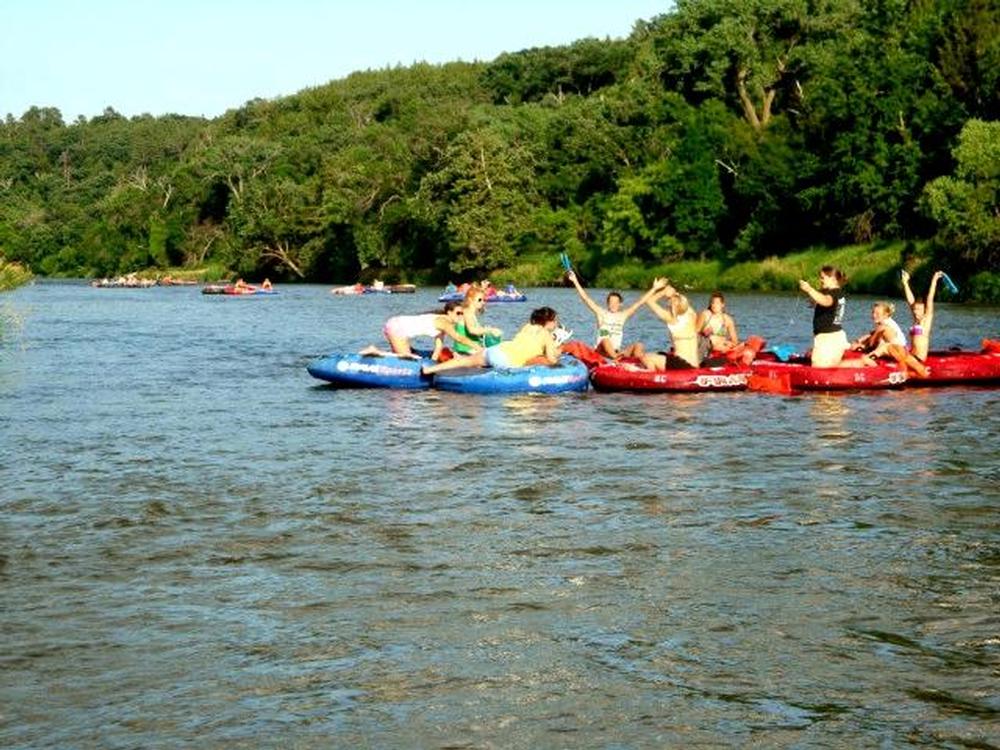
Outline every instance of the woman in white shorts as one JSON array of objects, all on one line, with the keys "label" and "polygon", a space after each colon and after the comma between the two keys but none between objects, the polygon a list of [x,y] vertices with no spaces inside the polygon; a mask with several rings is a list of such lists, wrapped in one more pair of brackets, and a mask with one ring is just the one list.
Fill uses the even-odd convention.
[{"label": "woman in white shorts", "polygon": [[436,362],[440,357],[445,335],[465,345],[473,351],[482,349],[479,344],[456,330],[456,325],[462,321],[462,307],[460,302],[454,301],[445,304],[444,310],[414,315],[400,315],[389,318],[383,328],[383,333],[391,348],[391,352],[386,352],[374,346],[367,347],[359,353],[368,356],[385,356],[391,354],[414,359],[419,358],[412,350],[411,339],[422,337],[433,338],[434,348],[431,356]]},{"label": "woman in white shorts", "polygon": [[820,286],[818,290],[804,280],[799,281],[800,290],[809,296],[814,305],[813,329],[814,337],[810,363],[815,367],[835,367],[840,365],[849,343],[842,326],[846,302],[843,287],[847,279],[840,270],[832,266],[824,266],[819,273]]}]

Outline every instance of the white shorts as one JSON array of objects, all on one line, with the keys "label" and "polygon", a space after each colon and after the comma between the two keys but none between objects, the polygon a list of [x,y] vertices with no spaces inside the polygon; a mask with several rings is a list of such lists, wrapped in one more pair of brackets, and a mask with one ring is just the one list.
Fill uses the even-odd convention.
[{"label": "white shorts", "polygon": [[500,344],[485,349],[485,359],[488,366],[499,369],[509,369],[513,367],[505,352],[500,348]]},{"label": "white shorts", "polygon": [[811,357],[811,364],[815,367],[834,367],[839,365],[849,347],[849,343],[845,332],[841,330],[835,332],[815,334]]}]

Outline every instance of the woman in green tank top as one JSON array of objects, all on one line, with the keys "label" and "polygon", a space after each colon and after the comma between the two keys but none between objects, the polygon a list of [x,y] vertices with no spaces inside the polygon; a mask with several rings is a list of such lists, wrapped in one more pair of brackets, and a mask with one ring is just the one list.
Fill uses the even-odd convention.
[{"label": "woman in green tank top", "polygon": [[[502,335],[501,329],[482,325],[477,317],[485,310],[486,300],[486,295],[478,285],[472,285],[466,294],[462,306],[462,321],[456,327],[457,332],[485,347],[491,346],[500,342]],[[464,355],[471,354],[474,349],[456,340],[453,347],[456,353]]]}]

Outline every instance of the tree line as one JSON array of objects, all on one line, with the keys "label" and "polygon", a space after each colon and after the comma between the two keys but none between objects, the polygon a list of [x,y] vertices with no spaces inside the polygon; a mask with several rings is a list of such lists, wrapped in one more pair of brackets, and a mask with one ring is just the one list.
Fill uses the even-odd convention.
[{"label": "tree line", "polygon": [[907,240],[960,276],[985,275],[1000,298],[1000,6],[985,0],[680,0],[673,11],[636,23],[627,39],[584,39],[572,44],[503,54],[489,63],[423,64],[362,72],[276,100],[253,100],[212,120],[174,115],[125,118],[113,110],[66,124],[57,108],[35,107],[0,124],[0,256],[46,275],[111,275],[143,268],[210,267],[246,276],[341,282],[375,274],[387,280],[442,280],[488,272],[540,254],[566,250],[585,268],[635,262],[761,260],[810,246]]}]

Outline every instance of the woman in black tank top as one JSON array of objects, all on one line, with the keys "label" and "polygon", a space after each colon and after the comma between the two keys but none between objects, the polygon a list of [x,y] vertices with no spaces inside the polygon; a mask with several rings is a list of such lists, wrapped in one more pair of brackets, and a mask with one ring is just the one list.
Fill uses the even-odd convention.
[{"label": "woman in black tank top", "polygon": [[810,297],[814,305],[813,330],[814,336],[811,360],[813,365],[819,367],[834,367],[839,365],[849,344],[842,327],[846,300],[842,287],[846,281],[844,274],[837,268],[825,265],[820,272],[820,290],[815,288],[805,280],[800,280],[799,284],[800,290]]}]

